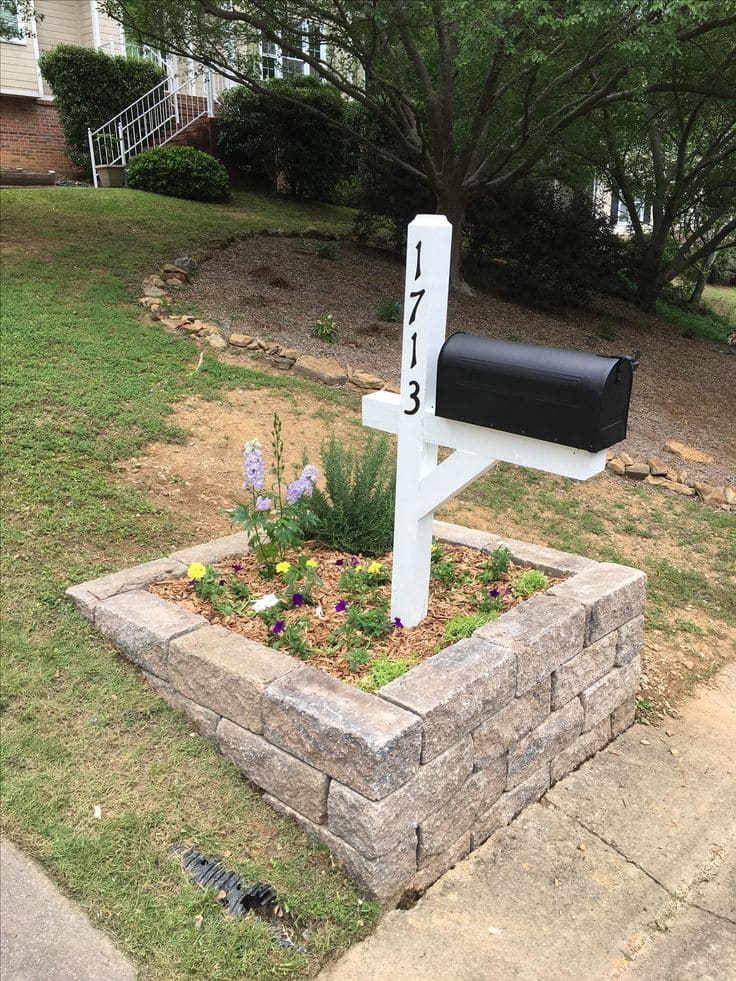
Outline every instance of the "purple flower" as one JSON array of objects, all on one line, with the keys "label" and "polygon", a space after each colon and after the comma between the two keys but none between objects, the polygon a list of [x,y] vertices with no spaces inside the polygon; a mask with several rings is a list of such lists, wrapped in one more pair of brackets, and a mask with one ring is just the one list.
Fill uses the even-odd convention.
[{"label": "purple flower", "polygon": [[273,503],[271,498],[263,497],[259,495],[256,500],[256,510],[262,512],[269,511],[272,507]]},{"label": "purple flower", "polygon": [[[300,500],[304,495],[308,493],[308,483],[301,478],[298,478],[288,484],[286,492],[287,502],[290,504],[294,504]],[[309,494],[312,494],[310,489]]]},{"label": "purple flower", "polygon": [[224,579],[220,579],[218,583],[220,586],[224,586],[226,584],[226,580]]},{"label": "purple flower", "polygon": [[276,635],[280,634],[285,628],[286,624],[284,620],[277,620],[272,628],[272,634]]},{"label": "purple flower", "polygon": [[296,593],[292,595],[292,603],[294,607],[301,606],[304,602],[304,598],[303,594]]},{"label": "purple flower", "polygon": [[309,464],[307,464],[303,469],[299,479],[305,483],[305,492],[307,496],[311,496],[318,477],[318,470],[316,466]]},{"label": "purple flower", "polygon": [[398,629],[402,629],[405,627],[404,626],[400,618],[401,617],[394,617],[392,623],[393,627]]},{"label": "purple flower", "polygon": [[265,476],[265,470],[262,447],[260,441],[256,439],[246,443],[243,449],[244,489],[251,489],[255,491],[259,491],[263,488]]},{"label": "purple flower", "polygon": [[335,605],[335,611],[339,613],[344,611],[347,607],[348,603],[344,600],[339,600]]},{"label": "purple flower", "polygon": [[345,558],[341,558],[336,560],[335,561],[335,565],[338,566],[343,566],[345,562]]},{"label": "purple flower", "polygon": [[233,572],[237,572],[241,571],[243,567],[241,564],[235,563],[231,566]]},{"label": "purple flower", "polygon": [[504,595],[509,595],[512,593],[512,589],[511,586],[509,586],[504,589]]},{"label": "purple flower", "polygon": [[352,568],[356,567],[359,563],[359,558],[358,560],[357,556],[352,555],[350,559],[350,564]]},{"label": "purple flower", "polygon": [[490,589],[489,592],[489,597],[494,599],[499,597],[500,593],[498,589],[498,588],[493,587],[495,588]]},{"label": "purple flower", "polygon": [[189,586],[194,587],[196,587],[198,584],[198,580],[192,579],[189,582]]}]

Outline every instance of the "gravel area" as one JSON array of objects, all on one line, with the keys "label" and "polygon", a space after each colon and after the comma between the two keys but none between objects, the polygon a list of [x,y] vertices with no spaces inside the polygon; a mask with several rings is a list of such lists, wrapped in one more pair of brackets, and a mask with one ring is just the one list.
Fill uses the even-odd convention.
[{"label": "gravel area", "polygon": [[[656,456],[669,465],[686,469],[691,477],[714,484],[736,484],[736,349],[706,341],[683,338],[671,324],[645,316],[629,303],[602,297],[586,310],[565,309],[545,311],[505,301],[489,294],[450,297],[447,332],[458,330],[494,337],[606,353],[630,353],[641,348],[643,361],[635,377],[628,438],[620,447],[637,459]],[[254,237],[235,243],[201,267],[188,293],[207,319],[218,321],[225,329],[263,337],[308,354],[332,357],[396,383],[399,379],[401,325],[377,321],[374,310],[381,301],[402,299],[404,265],[397,257],[369,248],[341,242],[336,260],[317,257],[318,242],[284,237]],[[677,439],[713,455],[712,464],[685,463],[663,448],[669,439]],[[325,344],[310,335],[310,327],[324,313],[332,313],[339,331],[337,344]]]}]

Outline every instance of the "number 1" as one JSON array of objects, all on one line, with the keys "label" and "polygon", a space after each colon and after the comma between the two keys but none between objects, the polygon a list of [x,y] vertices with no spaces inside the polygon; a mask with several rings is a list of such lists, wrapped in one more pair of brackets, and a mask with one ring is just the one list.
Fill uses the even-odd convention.
[{"label": "number 1", "polygon": [[417,252],[416,263],[416,270],[414,280],[418,279],[421,275],[421,265],[420,260],[421,254],[422,242],[418,241],[415,247]]}]

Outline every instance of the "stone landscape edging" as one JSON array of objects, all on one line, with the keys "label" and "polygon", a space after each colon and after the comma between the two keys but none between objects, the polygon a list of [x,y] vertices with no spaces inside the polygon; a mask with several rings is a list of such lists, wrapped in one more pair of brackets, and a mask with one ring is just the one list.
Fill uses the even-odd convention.
[{"label": "stone landscape edging", "polygon": [[505,543],[514,562],[567,578],[544,594],[524,602],[371,695],[291,657],[247,639],[146,591],[146,586],[162,578],[184,574],[189,562],[217,562],[248,551],[248,535],[238,533],[73,587],[66,594],[119,652],[139,666],[151,685],[262,790],[269,805],[290,816],[324,844],[364,893],[390,907],[407,891],[420,892],[546,792],[550,786],[604,746],[635,721],[647,576],[632,568],[595,561],[447,523],[435,521],[435,534],[442,541],[490,551]]}]

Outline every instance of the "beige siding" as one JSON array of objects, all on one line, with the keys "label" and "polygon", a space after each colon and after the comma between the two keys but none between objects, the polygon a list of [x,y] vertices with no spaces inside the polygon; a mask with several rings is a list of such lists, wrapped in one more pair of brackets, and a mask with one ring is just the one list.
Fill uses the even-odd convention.
[{"label": "beige siding", "polygon": [[115,42],[116,50],[120,42],[120,27],[119,23],[101,11],[98,3],[98,9],[100,36],[100,41],[103,46],[111,41]]},{"label": "beige siding", "polygon": [[36,0],[36,9],[39,16],[38,23],[38,34],[39,46],[41,53],[51,49],[62,43],[79,45],[83,43],[82,36],[84,21],[85,7],[88,16],[90,6],[82,0]]},{"label": "beige siding", "polygon": [[30,38],[24,43],[0,42],[0,91],[19,94],[38,95],[38,87],[33,44]]}]

